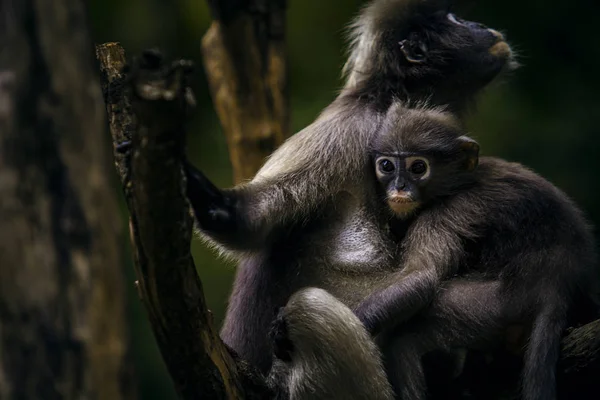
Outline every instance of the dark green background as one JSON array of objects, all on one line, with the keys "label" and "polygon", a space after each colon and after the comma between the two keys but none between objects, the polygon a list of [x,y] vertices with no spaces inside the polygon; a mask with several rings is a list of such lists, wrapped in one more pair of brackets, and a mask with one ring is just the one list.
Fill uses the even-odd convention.
[{"label": "dark green background", "polygon": [[[505,0],[501,2],[465,1],[457,3],[456,12],[465,18],[479,21],[506,33],[523,66],[510,76],[493,85],[482,97],[478,109],[469,122],[469,129],[480,143],[484,154],[499,156],[526,164],[555,183],[578,202],[596,226],[600,225],[600,180],[597,175],[600,170],[600,100],[596,91],[600,88],[600,42],[599,27],[600,3],[593,0],[547,1]],[[198,67],[194,87],[198,102],[196,114],[189,128],[189,157],[221,186],[231,186],[231,172],[226,145],[212,106],[201,64],[200,41],[210,22],[207,6],[203,0],[91,0],[90,11],[95,42],[120,41],[130,55],[149,47],[159,46],[171,57],[184,57],[196,61]],[[292,103],[292,121],[295,132],[310,123],[321,109],[333,99],[340,84],[339,74],[344,61],[344,28],[363,2],[359,0],[290,0],[288,34]],[[146,318],[131,285],[129,285],[132,337],[142,399],[171,399],[175,397]],[[209,305],[218,321],[222,320],[234,270],[196,240],[193,246]],[[128,256],[128,283],[133,280]],[[127,215],[123,207],[123,223]]]}]

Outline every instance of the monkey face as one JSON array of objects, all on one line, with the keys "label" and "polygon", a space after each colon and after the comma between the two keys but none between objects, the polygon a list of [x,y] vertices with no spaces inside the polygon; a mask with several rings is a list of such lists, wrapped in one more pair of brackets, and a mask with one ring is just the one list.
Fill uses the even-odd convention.
[{"label": "monkey face", "polygon": [[429,159],[423,156],[406,154],[394,155],[388,155],[380,154],[375,161],[375,165],[377,178],[385,194],[387,204],[392,212],[399,218],[406,218],[415,212],[421,204],[421,197],[420,188],[427,184],[430,174],[430,164]]},{"label": "monkey face", "polygon": [[407,31],[399,32],[400,39],[396,44],[405,68],[405,78],[409,87],[411,78],[422,85],[423,79],[428,79],[433,81],[441,79],[454,84],[463,90],[465,85],[471,86],[470,90],[475,90],[487,84],[504,69],[510,69],[516,67],[510,47],[501,33],[482,24],[461,19],[454,14],[440,11],[427,16],[421,15],[414,20]]},{"label": "monkey face", "polygon": [[380,197],[384,199],[387,209],[395,217],[406,219],[436,198],[443,197],[451,194],[463,184],[463,179],[470,179],[470,172],[477,168],[479,157],[479,146],[476,141],[466,136],[460,127],[450,115],[442,111],[434,109],[413,109],[405,108],[400,104],[394,104],[388,111],[386,119],[371,144],[371,157],[377,182],[377,191]]}]

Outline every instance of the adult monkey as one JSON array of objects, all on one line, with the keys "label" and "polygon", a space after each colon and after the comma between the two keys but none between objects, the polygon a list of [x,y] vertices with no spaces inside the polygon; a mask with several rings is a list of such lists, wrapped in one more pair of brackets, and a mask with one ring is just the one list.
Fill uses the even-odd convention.
[{"label": "adult monkey", "polygon": [[505,329],[513,325],[531,326],[525,353],[522,396],[526,400],[552,400],[556,398],[555,372],[563,332],[582,306],[594,304],[599,311],[600,278],[593,235],[581,212],[566,195],[546,180],[520,165],[489,157],[478,159],[478,143],[465,136],[437,112],[409,110],[399,105],[393,105],[372,146],[372,167],[378,182],[376,186],[381,204],[389,213],[391,230],[399,233],[398,257],[403,268],[385,277],[355,309],[355,313],[371,333],[382,335],[384,354],[388,356],[390,381],[402,399],[421,400],[426,398],[425,379],[421,365],[421,357],[432,350],[459,348],[485,348],[502,340]]},{"label": "adult monkey", "polygon": [[241,259],[222,334],[224,341],[265,373],[271,365],[271,350],[267,332],[278,310],[297,289],[306,286],[324,286],[345,303],[353,307],[368,294],[370,286],[353,276],[363,276],[371,282],[388,274],[398,265],[392,263],[395,244],[370,215],[374,206],[365,196],[368,167],[368,144],[394,97],[413,104],[426,101],[445,105],[456,114],[461,116],[472,97],[512,62],[510,50],[500,34],[479,24],[462,20],[444,11],[444,1],[402,0],[376,0],[367,7],[355,23],[353,45],[347,69],[348,80],[340,95],[315,122],[291,138],[275,152],[251,182],[228,190],[219,190],[199,171],[188,165],[188,194],[202,233],[227,253]]}]

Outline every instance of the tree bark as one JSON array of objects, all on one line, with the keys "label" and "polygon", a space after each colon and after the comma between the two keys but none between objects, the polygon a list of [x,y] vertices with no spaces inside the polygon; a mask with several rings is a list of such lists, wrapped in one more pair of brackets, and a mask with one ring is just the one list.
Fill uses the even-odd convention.
[{"label": "tree bark", "polygon": [[208,0],[209,6],[215,20],[203,39],[202,46],[203,58],[214,104],[227,140],[236,183],[251,179],[262,165],[264,161],[290,134],[288,90],[288,72],[285,50],[286,0]]},{"label": "tree bark", "polygon": [[600,319],[577,328],[572,329],[562,342],[562,356],[559,365],[558,384],[560,399],[575,399],[579,400],[592,399],[597,399],[600,392],[600,361]]},{"label": "tree bark", "polygon": [[122,73],[125,60],[123,49],[115,42],[98,46],[97,53],[103,74],[103,84],[114,145],[131,140],[131,150],[125,155],[115,152],[116,162],[131,215],[130,228],[138,290],[147,312],[162,355],[181,399],[216,399],[269,398],[269,393],[262,378],[253,374],[249,366],[233,357],[219,337],[205,302],[203,291],[190,251],[193,221],[189,204],[185,195],[185,178],[181,167],[184,151],[184,126],[192,95],[186,84],[188,63],[180,61],[166,67],[157,53],[147,52],[139,63],[134,63],[134,71],[126,78]]},{"label": "tree bark", "polygon": [[114,191],[111,186],[101,91],[94,68],[84,2],[79,0],[34,1],[30,0],[0,0],[0,150],[0,399],[130,399],[134,397],[131,366],[128,356],[128,340],[120,248],[121,238],[121,223]]}]

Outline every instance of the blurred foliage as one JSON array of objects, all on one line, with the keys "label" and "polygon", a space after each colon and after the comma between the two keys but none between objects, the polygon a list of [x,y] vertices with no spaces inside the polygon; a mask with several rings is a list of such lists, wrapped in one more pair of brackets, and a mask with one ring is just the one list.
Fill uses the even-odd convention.
[{"label": "blurred foliage", "polygon": [[[594,90],[600,88],[600,48],[595,24],[600,4],[593,0],[576,0],[550,3],[540,0],[505,0],[501,2],[478,2],[473,0],[458,2],[456,12],[463,17],[482,22],[504,32],[518,53],[522,67],[487,91],[482,97],[477,111],[470,120],[469,129],[481,143],[483,154],[495,155],[523,163],[545,176],[568,193],[579,203],[596,226],[600,226],[600,130],[597,113],[600,113],[600,98]],[[231,171],[225,142],[212,106],[200,59],[200,41],[210,22],[207,5],[201,0],[91,0],[89,4],[95,42],[120,41],[130,56],[148,47],[159,47],[170,57],[183,57],[195,60],[197,67],[197,79],[193,85],[199,106],[189,126],[189,157],[220,186],[231,186]],[[340,85],[339,74],[344,61],[344,29],[364,1],[359,0],[290,0],[288,34],[294,132],[305,126],[334,98]],[[130,284],[132,335],[142,399],[169,399],[175,397],[145,315]],[[227,265],[196,240],[193,249],[208,301],[218,323],[222,321],[234,271],[234,265]],[[127,268],[128,281],[133,282],[131,268]],[[122,207],[124,225],[127,211]]]}]

